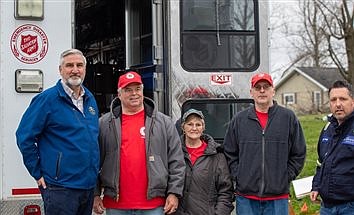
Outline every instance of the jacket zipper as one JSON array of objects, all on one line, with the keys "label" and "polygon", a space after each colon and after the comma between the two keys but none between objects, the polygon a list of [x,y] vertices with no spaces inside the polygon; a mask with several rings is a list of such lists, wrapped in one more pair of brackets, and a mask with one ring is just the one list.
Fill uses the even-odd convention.
[{"label": "jacket zipper", "polygon": [[57,157],[56,168],[56,174],[55,179],[58,180],[60,171],[60,165],[62,156],[62,152],[59,152]]},{"label": "jacket zipper", "polygon": [[[113,131],[116,141],[116,142],[119,146],[118,149],[118,153],[120,153],[120,146],[118,142],[118,133],[117,128],[115,122],[115,120],[120,120],[117,118],[112,118],[113,130],[115,131]],[[114,179],[115,177],[115,181],[114,184],[117,185],[118,177],[118,175],[117,177],[119,171],[120,171],[119,169],[120,161],[121,160],[117,159],[118,164],[117,165],[117,169]],[[116,192],[116,196],[115,199],[117,203],[119,199],[119,193],[118,186],[115,187]],[[117,153],[117,157],[118,159],[118,155]]]},{"label": "jacket zipper", "polygon": [[265,134],[264,130],[262,130],[262,156],[261,173],[261,184],[259,196],[261,196],[259,197],[263,196],[265,184],[265,175],[264,177],[265,173],[265,138],[264,134]]},{"label": "jacket zipper", "polygon": [[[150,171],[148,165],[149,167],[150,157],[149,153],[150,151],[150,145],[151,141],[150,139],[153,134],[153,130],[154,124],[155,122],[153,117],[151,117],[151,121],[148,135],[148,140],[145,139],[145,144],[146,143],[147,143],[145,147],[147,147],[146,152],[147,171],[148,179],[148,184],[146,194],[147,199],[149,200],[150,180],[149,181],[150,176]],[[146,130],[146,118],[144,122],[145,126],[145,132]],[[147,135],[145,133],[145,138],[146,138]]]}]

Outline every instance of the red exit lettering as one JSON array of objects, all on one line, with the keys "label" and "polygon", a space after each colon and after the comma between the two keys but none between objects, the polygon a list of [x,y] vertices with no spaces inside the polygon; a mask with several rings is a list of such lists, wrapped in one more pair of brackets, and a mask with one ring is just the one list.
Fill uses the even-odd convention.
[{"label": "red exit lettering", "polygon": [[226,84],[231,84],[232,76],[231,74],[212,74],[211,77],[211,84],[223,85]]}]

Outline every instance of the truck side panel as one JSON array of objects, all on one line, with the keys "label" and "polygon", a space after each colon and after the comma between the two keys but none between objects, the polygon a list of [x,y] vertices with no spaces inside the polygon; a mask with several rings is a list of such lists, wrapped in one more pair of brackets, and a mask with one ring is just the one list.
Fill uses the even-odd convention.
[{"label": "truck side panel", "polygon": [[[26,204],[33,199],[40,199],[35,180],[30,176],[22,162],[22,157],[17,147],[16,143],[15,132],[22,115],[31,100],[37,93],[17,92],[15,88],[15,70],[29,71],[34,70],[40,70],[43,75],[43,90],[55,84],[59,77],[58,64],[59,66],[59,56],[61,52],[72,47],[72,1],[67,1],[44,0],[44,16],[43,20],[29,20],[23,19],[19,20],[14,17],[15,1],[0,1],[0,47],[1,51],[0,56],[0,149],[0,172],[1,176],[0,181],[0,202],[1,200],[0,214],[23,214],[23,203]],[[23,87],[22,90],[26,91]]]}]

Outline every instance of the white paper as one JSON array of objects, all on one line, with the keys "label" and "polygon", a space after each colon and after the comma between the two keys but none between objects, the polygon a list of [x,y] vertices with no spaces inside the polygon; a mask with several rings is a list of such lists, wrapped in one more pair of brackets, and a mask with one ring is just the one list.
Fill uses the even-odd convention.
[{"label": "white paper", "polygon": [[292,181],[293,186],[295,194],[295,195],[297,199],[302,198],[310,194],[312,186],[312,184],[313,176],[308,176],[310,177],[307,177],[295,180]]}]

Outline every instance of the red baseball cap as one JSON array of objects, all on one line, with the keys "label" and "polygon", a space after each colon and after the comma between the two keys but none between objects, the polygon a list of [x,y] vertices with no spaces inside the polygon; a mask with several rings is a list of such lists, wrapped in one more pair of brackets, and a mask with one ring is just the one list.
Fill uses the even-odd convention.
[{"label": "red baseball cap", "polygon": [[126,73],[120,76],[119,78],[118,85],[118,89],[123,88],[132,83],[137,83],[142,84],[141,76],[137,73],[133,71]]},{"label": "red baseball cap", "polygon": [[273,81],[271,76],[267,73],[258,73],[254,75],[253,75],[251,79],[251,86],[254,87],[258,82],[263,80],[269,82],[269,85],[270,83],[272,87],[273,85]]}]

